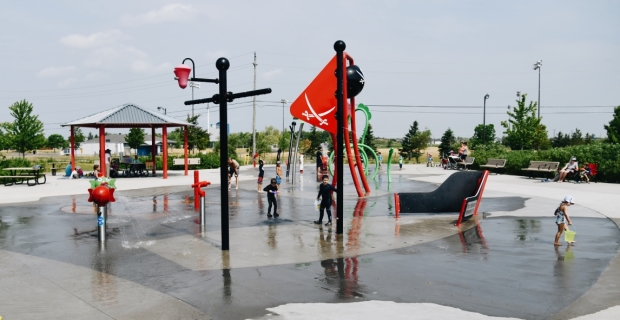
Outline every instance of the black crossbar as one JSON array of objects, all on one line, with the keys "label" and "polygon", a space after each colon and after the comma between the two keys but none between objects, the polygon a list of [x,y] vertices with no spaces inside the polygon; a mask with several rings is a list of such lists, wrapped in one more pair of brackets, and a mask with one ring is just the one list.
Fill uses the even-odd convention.
[{"label": "black crossbar", "polygon": [[[234,99],[254,96],[268,94],[272,92],[272,88],[263,89],[231,94],[233,93],[227,93],[227,99],[230,103]],[[191,105],[207,103],[219,103],[220,99],[219,98],[219,94],[215,94],[213,97],[201,99],[185,101],[183,105]]]}]

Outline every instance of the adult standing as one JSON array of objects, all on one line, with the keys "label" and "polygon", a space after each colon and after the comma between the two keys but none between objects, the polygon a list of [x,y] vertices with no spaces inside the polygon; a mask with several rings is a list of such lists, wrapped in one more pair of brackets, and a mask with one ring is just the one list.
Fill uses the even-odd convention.
[{"label": "adult standing", "polygon": [[110,149],[106,149],[105,152],[105,163],[106,177],[110,177],[111,158],[111,151]]}]

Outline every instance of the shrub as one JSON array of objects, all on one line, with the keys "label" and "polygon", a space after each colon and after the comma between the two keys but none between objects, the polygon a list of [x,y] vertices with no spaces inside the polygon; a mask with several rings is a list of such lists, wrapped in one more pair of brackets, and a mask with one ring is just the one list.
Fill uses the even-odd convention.
[{"label": "shrub", "polygon": [[499,145],[480,146],[472,153],[476,159],[472,168],[479,169],[481,164],[486,164],[489,158],[507,159],[505,171],[508,174],[528,176],[530,172],[521,170],[529,165],[529,161],[549,161],[560,162],[560,167],[569,161],[572,156],[576,157],[581,165],[586,162],[598,164],[598,173],[595,179],[596,181],[613,183],[620,183],[620,144],[591,144],[587,145],[570,146],[562,148],[554,148],[540,151],[522,150],[510,151]]},{"label": "shrub", "polygon": [[28,159],[18,158],[10,158],[6,159],[0,159],[0,175],[10,175],[10,171],[1,170],[5,168],[20,167],[31,167],[35,164],[32,164]]}]

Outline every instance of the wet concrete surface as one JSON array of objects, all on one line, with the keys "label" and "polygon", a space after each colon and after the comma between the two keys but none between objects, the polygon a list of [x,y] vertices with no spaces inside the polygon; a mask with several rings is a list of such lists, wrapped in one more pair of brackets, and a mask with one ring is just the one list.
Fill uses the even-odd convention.
[{"label": "wet concrete surface", "polygon": [[[218,319],[244,319],[266,315],[265,308],[292,302],[345,302],[365,300],[387,300],[401,302],[430,302],[495,316],[506,316],[531,319],[544,319],[557,312],[579,297],[595,282],[619,248],[620,231],[612,221],[602,218],[572,218],[580,230],[576,247],[553,248],[553,237],[556,227],[552,218],[492,218],[492,211],[509,211],[523,208],[527,199],[519,197],[483,198],[480,210],[491,213],[489,218],[471,222],[474,227],[461,233],[427,243],[372,254],[283,265],[217,270],[192,270],[152,252],[148,247],[160,240],[183,235],[195,235],[197,230],[191,190],[178,187],[120,192],[109,213],[110,239],[104,252],[99,251],[94,231],[96,219],[86,195],[48,198],[36,203],[0,206],[0,249],[69,263],[122,278],[175,297]],[[313,199],[317,184],[311,181],[302,190],[291,188],[280,196],[281,219],[266,220],[267,203],[265,194],[257,194],[249,183],[230,193],[230,228],[268,225],[270,231],[260,240],[278,248],[278,227],[299,223],[309,223],[317,217]],[[363,209],[356,200],[345,200],[345,212],[348,216],[361,215],[367,217],[393,215],[393,197],[387,193],[387,182],[377,185],[386,195],[362,200]],[[335,228],[316,228],[318,236],[316,247],[328,257],[345,245],[334,233]],[[219,230],[219,188],[207,188],[207,230]],[[437,185],[396,177],[389,187],[392,192],[432,191]],[[224,265],[229,258],[225,252],[218,257]]]}]

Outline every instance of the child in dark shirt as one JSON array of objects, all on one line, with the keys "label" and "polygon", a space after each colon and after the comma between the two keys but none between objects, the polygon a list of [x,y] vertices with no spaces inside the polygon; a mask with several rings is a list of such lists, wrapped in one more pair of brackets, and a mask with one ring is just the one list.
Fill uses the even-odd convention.
[{"label": "child in dark shirt", "polygon": [[262,193],[262,185],[264,174],[264,170],[263,168],[264,164],[263,160],[259,160],[259,171],[257,183],[258,185],[258,193]]},{"label": "child in dark shirt", "polygon": [[331,191],[338,192],[336,188],[329,184],[329,178],[327,175],[323,175],[322,182],[319,186],[319,190],[317,198],[317,202],[321,197],[320,210],[320,216],[318,221],[314,221],[315,224],[321,224],[325,209],[327,211],[328,221],[325,225],[328,226],[332,226],[331,208],[332,198]]},{"label": "child in dark shirt", "polygon": [[274,208],[274,217],[278,217],[279,216],[277,212],[277,204],[276,195],[278,191],[277,183],[275,178],[272,178],[270,184],[263,189],[263,191],[267,192],[268,206],[268,217],[270,218],[272,217],[271,212],[272,204]]}]

